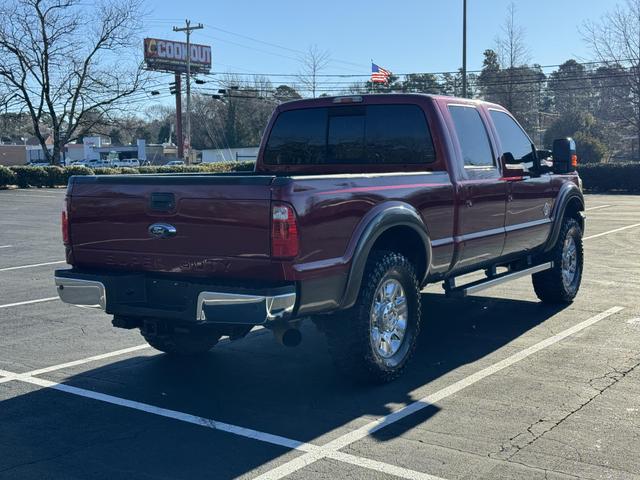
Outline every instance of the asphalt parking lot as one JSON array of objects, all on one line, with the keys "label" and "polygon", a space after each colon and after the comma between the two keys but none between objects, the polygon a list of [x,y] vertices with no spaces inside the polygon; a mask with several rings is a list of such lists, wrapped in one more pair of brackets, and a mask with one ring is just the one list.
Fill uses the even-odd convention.
[{"label": "asphalt parking lot", "polygon": [[464,300],[445,300],[438,285],[424,291],[424,325],[417,356],[401,380],[382,387],[354,386],[336,374],[330,361],[323,336],[311,325],[305,326],[303,344],[294,350],[279,346],[268,331],[258,330],[238,342],[223,341],[203,360],[176,362],[146,346],[137,332],[113,329],[106,314],[59,303],[52,280],[53,269],[64,265],[59,229],[59,214],[64,190],[0,190],[0,478],[135,478],[162,479],[185,478],[277,478],[558,479],[640,478],[640,196],[588,195],[584,279],[577,301],[565,309],[539,304],[527,277]]}]

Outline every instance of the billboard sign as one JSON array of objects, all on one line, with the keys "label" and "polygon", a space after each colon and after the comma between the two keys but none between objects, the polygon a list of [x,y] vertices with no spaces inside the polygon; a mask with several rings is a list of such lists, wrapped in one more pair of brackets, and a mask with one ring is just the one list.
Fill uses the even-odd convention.
[{"label": "billboard sign", "polygon": [[[186,72],[187,64],[187,44],[183,42],[150,38],[144,38],[144,58],[147,68],[151,70],[156,70],[178,72]],[[206,45],[190,44],[191,73],[209,73],[211,66],[211,47]]]}]

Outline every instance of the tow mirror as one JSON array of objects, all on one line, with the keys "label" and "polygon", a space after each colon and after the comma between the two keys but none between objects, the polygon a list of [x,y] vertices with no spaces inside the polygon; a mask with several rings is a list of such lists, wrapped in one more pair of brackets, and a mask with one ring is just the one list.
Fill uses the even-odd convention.
[{"label": "tow mirror", "polygon": [[567,173],[575,171],[577,164],[576,146],[575,141],[571,138],[565,138],[563,139],[558,139],[554,140],[552,153],[553,163],[553,169],[554,173]]},{"label": "tow mirror", "polygon": [[511,152],[506,152],[501,156],[500,160],[502,172],[502,176],[505,178],[512,178],[517,177],[519,178],[523,176],[525,172],[525,166],[523,163],[517,162]]}]

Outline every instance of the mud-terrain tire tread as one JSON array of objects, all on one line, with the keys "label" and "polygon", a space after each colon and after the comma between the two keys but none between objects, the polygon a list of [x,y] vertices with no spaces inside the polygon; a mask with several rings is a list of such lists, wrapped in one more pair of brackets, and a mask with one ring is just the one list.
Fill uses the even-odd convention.
[{"label": "mud-terrain tire tread", "polygon": [[[352,308],[342,311],[323,321],[323,330],[326,334],[329,351],[338,372],[360,383],[386,383],[400,377],[414,353],[420,331],[421,309],[420,289],[413,265],[407,258],[396,252],[377,250],[371,253],[367,261],[359,294],[356,303]],[[370,311],[374,296],[381,281],[391,271],[399,272],[404,289],[408,306],[408,324],[407,333],[411,336],[404,339],[409,342],[409,347],[400,363],[395,368],[389,368],[381,362],[372,350],[370,339]]]},{"label": "mud-terrain tire tread", "polygon": [[582,230],[577,220],[571,217],[564,218],[558,239],[552,250],[548,254],[547,261],[554,261],[554,268],[547,270],[532,275],[532,281],[535,293],[542,302],[550,304],[571,304],[580,288],[581,278],[578,279],[577,287],[574,292],[568,291],[563,282],[562,275],[562,256],[564,243],[567,236],[571,234],[574,235],[578,259],[579,276],[582,277],[583,269],[583,249]]}]

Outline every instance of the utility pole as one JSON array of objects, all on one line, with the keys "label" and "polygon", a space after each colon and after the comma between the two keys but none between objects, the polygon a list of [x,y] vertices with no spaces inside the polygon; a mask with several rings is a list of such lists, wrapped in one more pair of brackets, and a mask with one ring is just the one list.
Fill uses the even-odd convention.
[{"label": "utility pole", "polygon": [[181,74],[177,72],[175,74],[175,85],[176,107],[176,133],[177,155],[178,158],[183,159],[184,157],[184,142],[182,130],[182,104],[181,91],[182,93],[181,84]]},{"label": "utility pole", "polygon": [[466,99],[468,95],[467,86],[467,0],[463,0],[463,29],[462,66],[462,96]]},{"label": "utility pole", "polygon": [[204,29],[203,25],[200,22],[198,25],[192,26],[190,20],[185,20],[186,26],[184,27],[173,27],[173,31],[178,32],[186,32],[186,38],[187,50],[186,59],[187,63],[186,78],[186,110],[187,108],[186,117],[186,146],[187,146],[184,158],[185,158],[187,164],[191,164],[191,123],[190,92],[191,62],[191,52],[190,35],[193,30]]}]

